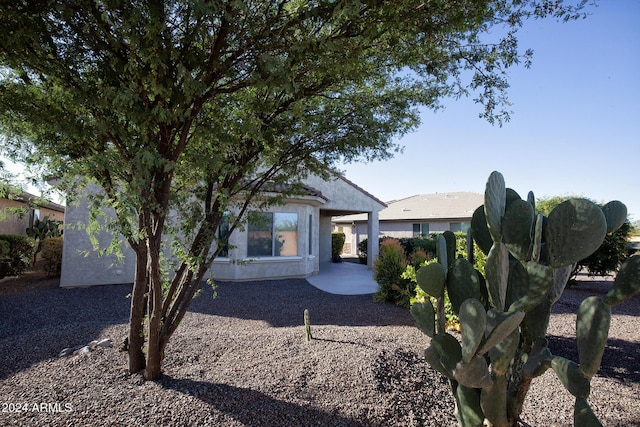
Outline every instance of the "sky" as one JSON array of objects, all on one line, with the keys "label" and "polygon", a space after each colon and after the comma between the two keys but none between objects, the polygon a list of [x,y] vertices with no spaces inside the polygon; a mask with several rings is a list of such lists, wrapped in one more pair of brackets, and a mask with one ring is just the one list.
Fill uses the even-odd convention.
[{"label": "sky", "polygon": [[421,127],[398,140],[405,150],[389,161],[338,166],[344,176],[384,202],[420,194],[468,191],[483,193],[487,179],[493,170],[502,172],[507,186],[516,190],[524,199],[530,190],[538,197],[578,195],[600,202],[619,200],[626,204],[632,221],[640,218],[640,0],[600,0],[598,8],[591,8],[588,19],[563,23],[552,19],[527,21],[518,36],[521,50],[534,49],[533,64],[529,69],[519,65],[509,70],[512,119],[501,127],[492,125],[477,116],[483,108],[470,99],[444,100],[445,109],[437,112],[423,111]]},{"label": "sky", "polygon": [[444,100],[445,109],[437,112],[423,110],[421,127],[397,141],[404,147],[404,152],[385,162],[364,163],[338,166],[348,179],[385,202],[419,194],[470,191],[482,193],[488,176],[495,169],[503,174],[507,186],[513,188],[524,198],[530,190],[538,197],[579,195],[601,202],[620,200],[626,204],[632,220],[640,220],[640,78],[640,0],[602,0],[587,19],[563,23],[552,19],[528,21],[519,34],[520,48],[535,50],[531,69],[519,65],[509,70],[510,87],[509,92],[513,113],[510,121],[499,128],[477,117],[483,108],[470,99]]}]

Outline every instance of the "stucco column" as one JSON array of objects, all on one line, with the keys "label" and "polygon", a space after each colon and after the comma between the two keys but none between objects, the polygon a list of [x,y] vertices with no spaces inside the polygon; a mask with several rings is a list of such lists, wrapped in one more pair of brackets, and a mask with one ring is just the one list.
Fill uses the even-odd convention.
[{"label": "stucco column", "polygon": [[319,262],[327,262],[331,261],[331,216],[327,216],[321,214],[319,220]]},{"label": "stucco column", "polygon": [[368,212],[367,233],[368,237],[367,242],[367,264],[369,269],[373,270],[375,261],[377,259],[379,252],[379,211]]}]

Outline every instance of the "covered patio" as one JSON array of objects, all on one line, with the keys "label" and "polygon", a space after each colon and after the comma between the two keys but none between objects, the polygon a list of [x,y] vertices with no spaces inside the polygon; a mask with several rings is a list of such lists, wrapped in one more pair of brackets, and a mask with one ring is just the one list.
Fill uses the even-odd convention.
[{"label": "covered patio", "polygon": [[367,265],[350,262],[332,263],[334,262],[320,262],[319,273],[307,277],[307,281],[315,287],[321,290],[332,294],[345,295],[352,295],[373,294],[378,290],[378,286],[373,277],[373,271],[369,269]]}]

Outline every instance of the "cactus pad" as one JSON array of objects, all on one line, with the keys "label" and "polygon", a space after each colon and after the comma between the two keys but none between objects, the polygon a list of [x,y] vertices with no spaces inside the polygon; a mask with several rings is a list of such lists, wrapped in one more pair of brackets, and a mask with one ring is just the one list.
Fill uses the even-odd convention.
[{"label": "cactus pad", "polygon": [[472,264],[462,257],[454,260],[452,267],[447,278],[447,285],[448,295],[454,312],[458,315],[462,302],[469,298],[474,298],[480,300],[482,297],[478,275]]},{"label": "cactus pad", "polygon": [[491,386],[493,382],[488,367],[486,359],[482,356],[475,356],[468,361],[469,362],[461,361],[456,365],[454,372],[454,378],[461,384],[467,387],[476,388],[482,388]]},{"label": "cactus pad", "polygon": [[607,226],[605,215],[599,207],[587,199],[570,199],[558,205],[549,215],[546,226],[545,235],[550,265],[555,268],[561,267],[575,263],[587,257],[597,250],[602,243],[606,234]]},{"label": "cactus pad", "polygon": [[424,303],[415,303],[411,306],[410,311],[416,322],[416,326],[424,333],[429,337],[433,338],[435,334],[435,312],[431,301],[427,299]]},{"label": "cactus pad", "polygon": [[601,208],[605,216],[607,224],[607,233],[611,233],[615,231],[621,227],[627,219],[627,209],[626,205],[619,201],[610,201]]},{"label": "cactus pad", "polygon": [[504,311],[505,306],[509,269],[509,255],[505,245],[501,243],[496,242],[493,246],[486,260],[485,271],[488,287],[489,296],[492,304],[499,311]]},{"label": "cactus pad", "polygon": [[500,242],[502,239],[502,232],[501,228],[502,218],[505,212],[506,204],[506,190],[504,178],[499,172],[495,171],[490,174],[486,185],[484,202],[484,207],[488,228],[494,242]]},{"label": "cactus pad", "polygon": [[574,426],[587,427],[602,427],[601,423],[596,417],[586,399],[581,398],[577,398],[574,407]]},{"label": "cactus pad", "polygon": [[622,302],[636,294],[640,289],[640,255],[636,254],[625,261],[620,268],[614,282],[613,286],[605,296],[604,303],[611,307]]},{"label": "cactus pad", "polygon": [[424,292],[433,297],[438,298],[442,296],[444,292],[445,282],[445,271],[443,267],[440,263],[433,263],[419,268],[416,273],[416,279],[417,283]]},{"label": "cactus pad", "polygon": [[534,219],[534,213],[532,205],[525,201],[518,199],[508,204],[502,221],[502,226],[503,240],[512,255],[521,261],[525,261],[529,255],[531,244],[531,231]]},{"label": "cactus pad", "polygon": [[486,325],[486,313],[483,304],[475,298],[469,298],[464,301],[460,307],[459,319],[461,328],[462,342],[462,360],[468,362],[476,352],[484,336]]},{"label": "cactus pad", "polygon": [[471,226],[473,238],[482,252],[486,255],[488,254],[493,244],[493,240],[487,226],[486,217],[484,210],[484,204],[475,210],[472,216],[471,222]]},{"label": "cactus pad", "polygon": [[559,356],[554,356],[551,361],[551,367],[565,387],[570,393],[576,397],[587,399],[590,392],[590,379],[583,374],[579,367],[579,365],[574,362]]},{"label": "cactus pad", "polygon": [[533,262],[526,263],[526,268],[529,279],[529,283],[527,293],[521,298],[516,301],[509,307],[509,311],[523,311],[528,312],[540,303],[546,297],[553,285],[553,269],[549,267]]},{"label": "cactus pad", "polygon": [[611,311],[610,307],[604,304],[600,298],[593,296],[584,299],[580,305],[577,313],[576,328],[576,337],[581,371],[589,378],[593,377],[599,368],[608,336],[611,318]]}]

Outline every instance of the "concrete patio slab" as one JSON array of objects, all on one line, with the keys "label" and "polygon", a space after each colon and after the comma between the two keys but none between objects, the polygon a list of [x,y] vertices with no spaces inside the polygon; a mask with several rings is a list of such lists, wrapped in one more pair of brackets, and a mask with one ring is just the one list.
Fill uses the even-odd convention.
[{"label": "concrete patio slab", "polygon": [[308,277],[307,280],[310,284],[319,289],[329,293],[343,295],[351,295],[374,294],[378,289],[378,285],[373,279],[373,271],[369,270],[366,265],[348,262],[336,263],[327,262],[325,263],[320,263],[319,273]]}]

